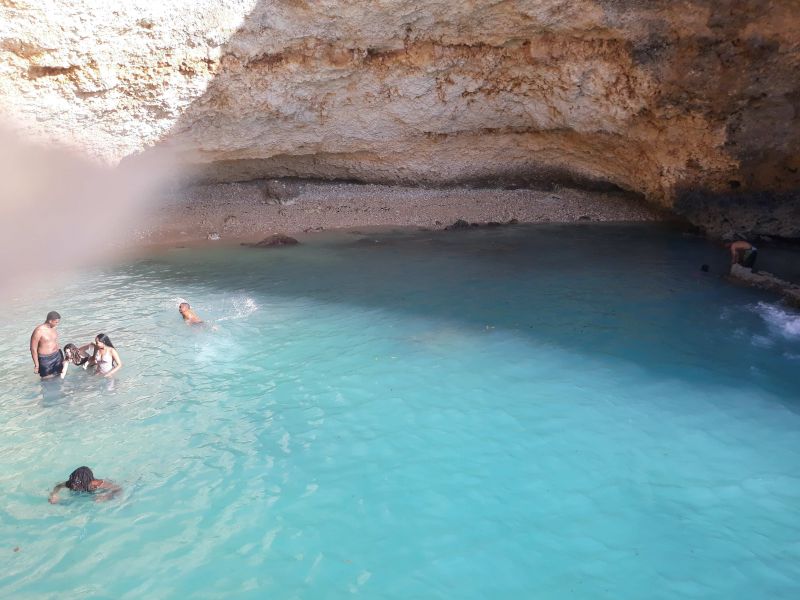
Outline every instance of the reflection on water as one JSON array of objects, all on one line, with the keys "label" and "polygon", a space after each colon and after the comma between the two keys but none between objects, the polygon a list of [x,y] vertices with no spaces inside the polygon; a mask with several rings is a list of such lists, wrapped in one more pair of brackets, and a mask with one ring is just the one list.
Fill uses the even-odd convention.
[{"label": "reflection on water", "polygon": [[[721,280],[727,256],[715,246],[651,225],[522,227],[436,234],[403,232],[371,234],[367,245],[351,234],[327,235],[295,248],[181,250],[103,271],[88,272],[47,296],[8,305],[0,327],[4,369],[0,374],[0,481],[4,490],[0,535],[9,549],[0,574],[2,597],[46,598],[74,590],[96,597],[345,597],[357,591],[370,597],[409,598],[563,597],[580,598],[795,598],[800,556],[796,507],[800,499],[799,314],[755,290],[732,287]],[[51,308],[62,312],[61,342],[83,343],[101,330],[110,335],[125,364],[114,381],[72,368],[65,380],[41,382],[33,375],[26,347],[31,330]],[[50,507],[46,492],[83,463],[125,487],[120,500],[99,504],[69,499]],[[186,327],[176,309],[184,299],[213,327]]]}]

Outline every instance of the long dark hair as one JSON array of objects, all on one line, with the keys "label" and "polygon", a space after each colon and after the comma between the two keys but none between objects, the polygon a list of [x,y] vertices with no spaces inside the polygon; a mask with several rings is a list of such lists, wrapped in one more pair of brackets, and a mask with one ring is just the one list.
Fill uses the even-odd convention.
[{"label": "long dark hair", "polygon": [[99,340],[100,342],[109,347],[114,348],[114,346],[110,339],[107,335],[103,333],[100,333],[95,336],[95,339]]},{"label": "long dark hair", "polygon": [[94,478],[92,470],[88,467],[82,466],[72,472],[69,477],[66,483],[66,487],[74,491],[85,492],[90,491],[90,485]]},{"label": "long dark hair", "polygon": [[[71,361],[74,365],[80,366],[89,360],[89,356],[81,356],[78,348],[74,343],[69,343],[64,346],[63,351],[64,358]],[[68,352],[71,353],[71,358],[68,358]]]}]

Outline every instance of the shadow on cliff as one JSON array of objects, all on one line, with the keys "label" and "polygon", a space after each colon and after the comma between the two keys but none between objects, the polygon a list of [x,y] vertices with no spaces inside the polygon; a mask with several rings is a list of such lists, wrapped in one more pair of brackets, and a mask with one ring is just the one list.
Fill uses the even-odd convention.
[{"label": "shadow on cliff", "polygon": [[[340,148],[320,142],[319,130],[331,113],[340,121],[321,137],[347,139],[347,127],[356,132],[381,112],[390,112],[389,105],[397,100],[389,75],[397,71],[407,77],[415,68],[432,80],[443,99],[458,72],[446,59],[449,52],[459,55],[453,64],[470,68],[469,75],[485,78],[475,97],[511,94],[515,103],[529,104],[532,115],[545,109],[541,97],[526,91],[549,63],[532,63],[530,49],[538,42],[533,30],[522,28],[516,41],[496,46],[481,41],[481,27],[464,32],[459,43],[437,41],[431,32],[405,23],[405,48],[369,43],[361,32],[338,22],[327,6],[330,28],[343,28],[343,37],[315,37],[315,11],[324,11],[301,0],[276,4],[260,0],[222,49],[222,60],[205,93],[189,106],[160,143],[196,166],[186,173],[191,181],[242,181],[286,176],[363,182],[439,185],[459,183],[479,186],[525,185],[545,188],[555,183],[584,188],[614,189],[617,185],[636,193],[665,194],[661,200],[675,202],[676,211],[715,234],[734,231],[786,236],[800,235],[797,225],[776,224],[775,207],[789,202],[800,206],[800,85],[796,77],[797,50],[787,42],[792,31],[790,2],[779,1],[770,4],[777,16],[765,19],[762,0],[694,0],[679,8],[674,0],[658,0],[642,4],[624,0],[595,0],[604,17],[608,40],[601,35],[588,46],[588,60],[622,61],[633,70],[642,70],[656,85],[651,99],[643,89],[630,89],[630,95],[646,103],[628,116],[623,129],[646,128],[649,138],[598,127],[595,131],[568,121],[560,126],[543,125],[534,117],[513,119],[494,128],[465,108],[451,114],[455,122],[420,124],[414,136],[392,141],[410,144],[405,152],[379,154],[369,143]],[[374,90],[385,111],[360,115],[363,99],[309,86],[277,93],[275,106],[265,101],[274,77],[279,86],[294,85],[296,79],[337,78],[336,69],[345,66],[345,79],[375,76],[382,83]],[[283,19],[310,18],[310,31],[264,53],[253,49],[252,32]],[[723,145],[716,141],[696,156],[683,152],[684,140],[668,142],[679,121],[698,118],[697,130],[716,137],[717,132],[725,131]],[[516,75],[505,90],[481,70],[480,56],[495,53],[499,64]],[[575,66],[579,73],[562,82],[576,102],[588,102],[580,87],[596,70],[591,62]],[[260,130],[279,139],[282,134],[302,132],[303,143],[266,145],[263,155],[247,146],[247,138],[257,143]],[[266,114],[236,114],[233,94],[250,94],[271,111]],[[495,147],[495,156],[460,166],[472,148]],[[214,161],[214,135],[232,139]],[[580,31],[564,34],[567,47],[578,47],[582,39]],[[588,96],[589,104],[616,101],[601,94]],[[720,151],[713,168],[704,163],[704,154]],[[732,202],[755,207],[740,216]],[[659,153],[667,143],[676,143],[666,158]],[[356,101],[348,118],[347,110],[338,104]],[[247,85],[228,88],[239,77]],[[674,156],[682,156],[685,164],[672,164]],[[727,222],[716,217],[719,212],[731,215]],[[776,21],[783,10],[790,20]],[[421,149],[433,148],[419,161]],[[497,147],[505,149],[505,156],[497,157]],[[526,12],[512,3],[510,11]],[[551,56],[549,62],[571,59]]]}]

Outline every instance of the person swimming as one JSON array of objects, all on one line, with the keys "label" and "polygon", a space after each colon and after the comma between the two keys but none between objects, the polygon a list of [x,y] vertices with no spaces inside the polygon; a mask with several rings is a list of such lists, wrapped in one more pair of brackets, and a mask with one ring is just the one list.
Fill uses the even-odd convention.
[{"label": "person swimming", "polygon": [[183,302],[179,304],[178,309],[183,318],[185,323],[191,325],[200,324],[204,323],[198,316],[191,308],[188,302]]},{"label": "person swimming", "polygon": [[49,496],[49,503],[56,504],[59,500],[59,494],[62,489],[67,488],[74,492],[86,493],[102,492],[95,497],[96,502],[107,501],[123,490],[120,486],[110,481],[101,479],[96,479],[90,467],[82,466],[72,472],[67,481],[58,484],[54,487]]}]

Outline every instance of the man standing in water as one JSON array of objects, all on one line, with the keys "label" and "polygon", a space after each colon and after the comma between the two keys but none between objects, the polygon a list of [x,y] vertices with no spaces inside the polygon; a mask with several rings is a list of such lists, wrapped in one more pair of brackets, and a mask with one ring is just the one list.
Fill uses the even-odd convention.
[{"label": "man standing in water", "polygon": [[42,379],[52,377],[60,374],[63,367],[63,357],[59,346],[57,329],[61,318],[58,312],[52,311],[47,314],[45,322],[35,328],[31,336],[30,345],[30,350],[34,365],[34,373],[39,374]]}]

